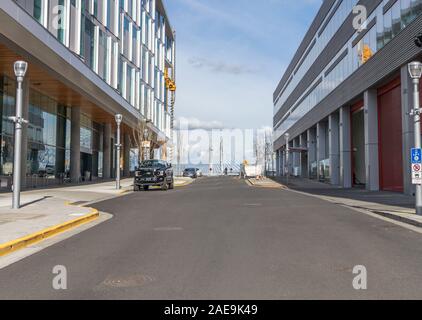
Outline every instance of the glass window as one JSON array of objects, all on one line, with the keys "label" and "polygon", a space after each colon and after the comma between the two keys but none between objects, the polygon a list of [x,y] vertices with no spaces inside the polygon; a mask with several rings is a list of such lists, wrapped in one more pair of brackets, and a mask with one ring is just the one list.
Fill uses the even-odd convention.
[{"label": "glass window", "polygon": [[123,69],[124,67],[124,63],[122,58],[120,55],[119,59],[118,74],[118,79],[117,88],[119,92],[123,93],[123,89],[124,79],[123,75],[124,75]]},{"label": "glass window", "polygon": [[132,103],[132,92],[133,84],[134,86],[132,79],[133,81],[132,73],[133,69],[131,66],[127,65],[126,80],[126,100],[131,103]]},{"label": "glass window", "polygon": [[137,51],[138,46],[137,39],[138,31],[135,25],[133,25],[132,28],[132,62],[136,63]]},{"label": "glass window", "polygon": [[65,32],[66,24],[67,24],[65,19],[66,15],[66,11],[65,13],[66,8],[65,5],[64,0],[59,0],[58,2],[59,6],[58,13],[59,18],[58,23],[58,31],[57,36],[58,40],[64,44],[65,44]]},{"label": "glass window", "polygon": [[411,9],[410,4],[411,0],[401,0],[400,7],[401,5],[401,18],[402,26],[403,28],[407,26],[411,21]]},{"label": "glass window", "polygon": [[33,15],[36,20],[41,23],[42,23],[42,0],[34,0],[34,13]]},{"label": "glass window", "polygon": [[94,36],[95,26],[89,18],[85,17],[85,25],[83,43],[84,41],[84,48],[83,55],[85,59],[85,63],[92,69],[94,66],[94,52],[95,54],[94,45],[95,45]]},{"label": "glass window", "polygon": [[391,9],[392,13],[392,37],[395,37],[401,30],[401,16],[400,5],[400,1],[397,1],[393,6]]},{"label": "glass window", "polygon": [[127,57],[129,57],[129,52],[130,36],[129,32],[130,24],[129,20],[125,15],[124,17],[124,26],[123,33],[124,37],[123,42],[123,54]]},{"label": "glass window", "polygon": [[411,4],[412,8],[412,11],[415,17],[415,18],[421,14],[422,14],[422,0],[412,0]]},{"label": "glass window", "polygon": [[392,38],[392,11],[391,9],[387,11],[384,16],[384,44],[387,44]]},{"label": "glass window", "polygon": [[80,144],[81,148],[91,151],[92,149],[92,130],[91,128],[83,127],[81,125],[80,132]]},{"label": "glass window", "polygon": [[102,79],[106,80],[108,68],[107,59],[107,37],[105,33],[101,30],[99,32],[99,41],[98,56],[99,66],[98,70],[98,74]]}]

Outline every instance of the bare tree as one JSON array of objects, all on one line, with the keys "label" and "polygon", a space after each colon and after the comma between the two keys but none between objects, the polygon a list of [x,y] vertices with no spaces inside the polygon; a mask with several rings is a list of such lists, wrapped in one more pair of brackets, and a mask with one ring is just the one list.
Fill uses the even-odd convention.
[{"label": "bare tree", "polygon": [[139,119],[137,125],[137,126],[132,129],[132,134],[134,142],[138,150],[138,162],[142,161],[145,157],[145,153],[149,151],[144,147],[144,142],[148,141],[152,142],[153,137],[153,133],[152,132],[148,127],[148,121],[143,119]]}]

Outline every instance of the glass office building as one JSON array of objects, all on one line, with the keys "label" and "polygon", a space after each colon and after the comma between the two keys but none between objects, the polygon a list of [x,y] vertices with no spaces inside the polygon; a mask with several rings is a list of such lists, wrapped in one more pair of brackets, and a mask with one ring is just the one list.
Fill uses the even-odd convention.
[{"label": "glass office building", "polygon": [[[412,187],[409,181],[406,163],[410,139],[406,134],[410,120],[407,114],[411,88],[406,68],[408,62],[420,59],[420,49],[415,46],[413,39],[421,29],[422,0],[324,0],[322,5],[274,93],[274,116],[275,146],[279,174],[293,174],[347,187],[365,187],[370,190],[385,190],[412,193]],[[354,23],[357,16],[353,11],[358,6],[364,6],[367,12],[367,20],[356,30]],[[292,155],[286,164],[286,136],[287,132]]]},{"label": "glass office building", "polygon": [[124,151],[120,160],[121,168],[125,175],[130,174],[130,150],[137,147],[132,138],[140,120],[146,120],[154,138],[153,145],[157,157],[168,158],[172,132],[174,96],[168,84],[175,81],[175,38],[163,2],[159,0],[5,0],[0,3],[0,85],[0,103],[2,115],[1,130],[1,155],[0,175],[6,177],[11,175],[13,158],[13,124],[7,117],[14,115],[15,103],[15,82],[12,68],[14,60],[23,59],[30,63],[25,86],[24,117],[30,121],[24,138],[27,157],[23,165],[29,184],[37,184],[48,179],[48,183],[56,183],[65,179],[80,180],[112,177],[116,168],[115,142],[116,128],[113,116],[118,113],[123,114],[124,122],[122,127]]}]

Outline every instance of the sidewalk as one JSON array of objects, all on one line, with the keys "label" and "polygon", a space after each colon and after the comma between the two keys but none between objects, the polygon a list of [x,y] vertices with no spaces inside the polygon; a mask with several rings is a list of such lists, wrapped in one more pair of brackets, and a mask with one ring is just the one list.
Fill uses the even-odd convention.
[{"label": "sidewalk", "polygon": [[[0,193],[0,257],[16,250],[38,242],[54,235],[78,226],[92,221],[100,217],[100,213],[94,208],[89,208],[90,204],[128,193],[133,191],[133,178],[121,180],[121,190],[116,190],[114,181],[92,184],[63,187],[56,187],[49,189],[37,189],[21,192],[21,202],[22,206],[20,210],[11,210],[12,198],[12,193]],[[175,178],[175,187],[182,187],[190,184],[194,181],[189,178]]]},{"label": "sidewalk", "polygon": [[[289,180],[288,189],[298,192],[313,196],[341,205],[357,209],[363,210],[392,219],[410,224],[422,228],[422,217],[415,215],[415,198],[410,196],[399,193],[381,191],[377,192],[371,192],[361,188],[345,189],[308,179],[291,177]],[[274,181],[287,187],[287,182],[285,178],[276,177]]]},{"label": "sidewalk", "polygon": [[114,182],[67,187],[26,191],[21,193],[21,200],[22,208],[19,210],[11,210],[12,197],[12,193],[4,193],[0,194],[0,257],[21,248],[40,241],[59,233],[94,220],[100,216],[100,213],[95,209],[83,206],[125,193],[132,190],[133,179],[126,179],[122,181],[122,190],[116,190]]}]

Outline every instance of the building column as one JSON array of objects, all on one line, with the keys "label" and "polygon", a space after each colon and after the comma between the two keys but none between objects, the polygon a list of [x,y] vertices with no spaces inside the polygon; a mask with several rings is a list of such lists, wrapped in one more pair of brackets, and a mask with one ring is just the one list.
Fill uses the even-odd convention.
[{"label": "building column", "polygon": [[339,139],[339,117],[337,112],[329,115],[329,147],[330,169],[330,183],[333,185],[339,185],[340,181],[340,162]]},{"label": "building column", "polygon": [[286,166],[285,161],[285,151],[280,150],[280,168],[281,176],[285,176],[286,174],[285,170]]},{"label": "building column", "polygon": [[124,133],[124,159],[123,176],[126,177],[130,177],[130,148],[131,150],[130,141],[130,137],[128,133]]},{"label": "building column", "polygon": [[107,123],[105,124],[104,125],[104,129],[103,150],[103,178],[106,179],[110,179],[111,177],[111,142],[112,128],[111,123]]},{"label": "building column", "polygon": [[412,176],[410,164],[411,162],[410,155],[410,151],[414,146],[414,124],[413,117],[409,116],[410,111],[413,109],[413,85],[412,80],[409,75],[408,66],[406,65],[401,68],[401,90],[402,122],[402,138],[403,152],[402,150],[403,158],[403,179],[404,193],[408,195],[414,195],[416,187],[412,184],[411,174]]},{"label": "building column", "polygon": [[307,177],[309,178],[313,177],[311,175],[312,163],[316,161],[316,133],[314,128],[312,128],[307,130],[307,138],[308,158],[308,168]]},{"label": "building column", "polygon": [[339,121],[339,128],[340,160],[340,186],[344,188],[352,188],[352,175],[351,158],[352,154],[351,139],[351,113],[350,106],[345,106],[340,108]]},{"label": "building column", "polygon": [[365,150],[366,183],[366,189],[370,191],[377,191],[380,189],[379,180],[379,153],[378,130],[378,122],[377,91],[372,89],[364,92],[364,104]]},{"label": "building column", "polygon": [[317,166],[318,180],[322,175],[323,177],[323,172],[321,172],[320,163],[321,161],[326,159],[326,143],[327,145],[326,136],[326,132],[327,126],[325,122],[318,122],[317,125],[316,141],[317,147]]},{"label": "building column", "polygon": [[280,176],[280,150],[277,150],[276,153],[276,176]]},{"label": "building column", "polygon": [[[300,161],[300,176],[303,177],[307,177],[307,163],[305,163],[304,158],[304,151],[302,151],[299,153]],[[307,149],[307,140],[305,134],[302,133],[299,137],[299,144],[300,148],[305,149]]]},{"label": "building column", "polygon": [[71,147],[70,154],[70,178],[73,183],[79,183],[81,174],[80,161],[81,154],[80,153],[80,107],[71,107],[71,144],[70,149]]},{"label": "building column", "polygon": [[[21,187],[24,188],[26,187],[26,181],[28,166],[28,128],[29,124],[24,124],[22,127],[22,146],[21,169]],[[30,93],[29,80],[27,76],[23,83],[23,91],[22,112],[22,116],[25,120],[29,121],[29,99]]]},{"label": "building column", "polygon": [[294,152],[291,151],[291,150],[294,146],[294,140],[290,140],[292,141],[289,141],[289,165],[288,163],[289,172],[290,176],[293,176],[294,166]]},{"label": "building column", "polygon": [[[301,153],[297,151],[295,151],[294,154],[294,167],[297,167],[298,169],[298,176],[301,176]],[[300,137],[300,136],[294,139],[294,148],[300,148],[300,142],[301,144]]]}]

